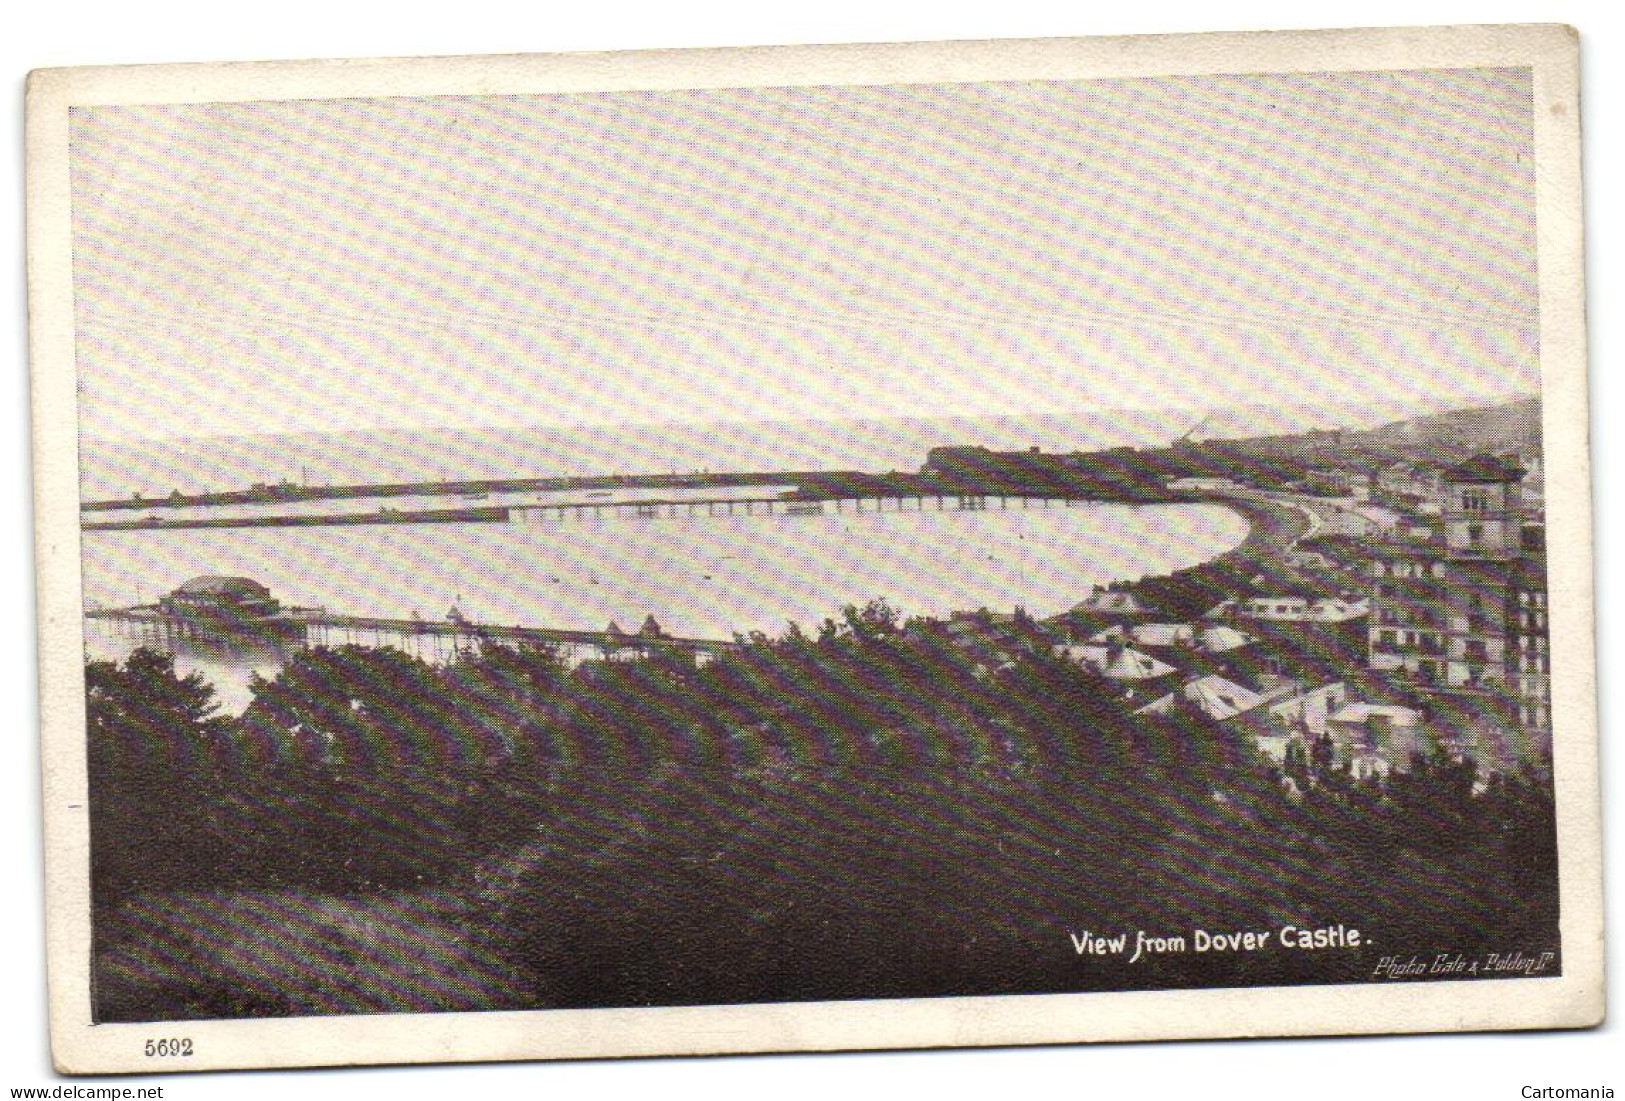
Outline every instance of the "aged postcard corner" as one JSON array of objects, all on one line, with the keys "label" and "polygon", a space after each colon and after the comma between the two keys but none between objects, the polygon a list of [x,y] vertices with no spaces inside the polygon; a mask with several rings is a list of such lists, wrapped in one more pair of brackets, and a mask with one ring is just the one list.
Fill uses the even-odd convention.
[{"label": "aged postcard corner", "polygon": [[1568,27],[1461,27],[1246,35],[44,71],[28,83],[29,252],[52,1025],[57,1064],[67,1073],[1204,1037],[1585,1027],[1602,1017],[1602,954],[1576,42]]}]

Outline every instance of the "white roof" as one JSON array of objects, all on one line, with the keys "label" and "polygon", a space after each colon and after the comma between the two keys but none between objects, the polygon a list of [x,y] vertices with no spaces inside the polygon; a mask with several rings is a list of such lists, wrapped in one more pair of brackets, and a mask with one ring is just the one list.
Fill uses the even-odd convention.
[{"label": "white roof", "polygon": [[1223,653],[1249,645],[1253,641],[1251,637],[1231,627],[1221,625],[1203,628],[1199,634],[1199,644],[1201,649],[1210,653]]},{"label": "white roof", "polygon": [[1186,624],[1153,623],[1136,625],[1127,629],[1120,625],[1115,625],[1099,632],[1088,640],[1092,643],[1102,643],[1127,637],[1139,645],[1155,647],[1168,647],[1193,644],[1197,635],[1194,628]]},{"label": "white roof", "polygon": [[1195,631],[1190,625],[1182,624],[1153,623],[1134,626],[1132,633],[1133,640],[1141,645],[1164,647],[1193,644],[1195,640]]},{"label": "white roof", "polygon": [[1088,641],[1093,644],[1103,644],[1113,641],[1129,640],[1141,646],[1152,647],[1175,647],[1196,646],[1209,653],[1223,653],[1246,646],[1254,640],[1239,630],[1224,625],[1199,627],[1189,624],[1154,623],[1137,625],[1127,628],[1117,624],[1093,635]]},{"label": "white roof", "polygon": [[1360,617],[1369,613],[1369,602],[1364,598],[1352,601],[1334,598],[1316,600],[1311,611],[1316,619],[1331,621],[1341,621]]},{"label": "white roof", "polygon": [[1108,591],[1095,592],[1076,606],[1077,610],[1101,612],[1128,613],[1144,613],[1145,607],[1132,592]]},{"label": "white roof", "polygon": [[1193,680],[1177,691],[1171,692],[1136,710],[1135,714],[1165,714],[1173,710],[1180,697],[1189,700],[1211,720],[1225,720],[1252,709],[1264,702],[1264,697],[1214,674]]},{"label": "white roof", "polygon": [[1255,618],[1274,619],[1303,620],[1309,613],[1309,604],[1304,598],[1291,596],[1260,596],[1248,597],[1241,605],[1240,611],[1243,615]]},{"label": "white roof", "polygon": [[1350,600],[1335,598],[1323,598],[1311,601],[1299,596],[1261,596],[1249,597],[1242,608],[1243,613],[1257,618],[1303,620],[1326,622],[1341,622],[1369,614],[1369,603],[1366,599]]},{"label": "white roof", "polygon": [[1136,715],[1153,714],[1168,714],[1172,709],[1177,697],[1177,693],[1169,693],[1136,710],[1132,713]]},{"label": "white roof", "polygon": [[1196,679],[1184,686],[1183,694],[1212,719],[1226,719],[1264,703],[1264,697],[1217,675],[1210,675]]},{"label": "white roof", "polygon": [[1110,679],[1127,680],[1150,680],[1176,672],[1174,667],[1134,649],[1125,647],[1120,650],[1102,645],[1065,646],[1065,652],[1070,659],[1086,665]]}]

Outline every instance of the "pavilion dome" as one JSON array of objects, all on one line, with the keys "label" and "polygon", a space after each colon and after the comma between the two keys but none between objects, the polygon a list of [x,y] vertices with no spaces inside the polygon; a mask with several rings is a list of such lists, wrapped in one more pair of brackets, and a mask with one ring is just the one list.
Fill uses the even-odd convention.
[{"label": "pavilion dome", "polygon": [[175,590],[176,595],[211,597],[228,599],[235,598],[239,599],[246,598],[264,599],[270,596],[268,588],[249,577],[203,575],[187,580]]}]

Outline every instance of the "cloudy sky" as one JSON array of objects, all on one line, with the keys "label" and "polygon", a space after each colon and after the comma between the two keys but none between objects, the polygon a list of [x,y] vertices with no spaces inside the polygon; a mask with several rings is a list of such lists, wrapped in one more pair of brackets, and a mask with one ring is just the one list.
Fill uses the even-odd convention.
[{"label": "cloudy sky", "polygon": [[404,427],[611,423],[1091,410],[1452,397],[1467,405],[1533,389],[1538,379],[1531,87],[1525,69],[313,101],[76,109],[72,130],[78,354],[84,432],[115,437]]}]

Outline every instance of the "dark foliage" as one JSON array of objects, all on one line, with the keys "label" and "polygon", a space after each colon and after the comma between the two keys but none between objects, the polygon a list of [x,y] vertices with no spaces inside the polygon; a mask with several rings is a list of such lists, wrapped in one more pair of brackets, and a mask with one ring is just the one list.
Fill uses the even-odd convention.
[{"label": "dark foliage", "polygon": [[[150,654],[90,669],[95,891],[103,908],[150,891],[281,891],[324,928],[410,924],[440,944],[445,989],[475,964],[509,984],[468,986],[478,1006],[628,1005],[1358,980],[1370,971],[1363,953],[1161,958],[1128,966],[1085,966],[1069,945],[1068,930],[1179,932],[1342,922],[1437,951],[1555,945],[1555,857],[1549,777],[1533,770],[1474,789],[1475,766],[1437,755],[1383,781],[1355,781],[1326,743],[1288,760],[1298,799],[1245,741],[1189,712],[1158,718],[1128,715],[1094,674],[1058,658],[1031,618],[909,621],[879,602],[775,639],[760,635],[703,668],[669,654],[565,669],[550,651],[483,643],[441,668],[392,651],[349,647],[298,654],[234,722],[211,718],[207,688]],[[241,978],[105,970],[99,996],[104,1019],[138,1019],[161,1001],[171,1015],[353,1008],[356,988],[400,978],[376,962],[344,976],[345,996],[243,990]],[[197,932],[196,959],[221,957],[225,946]],[[144,869],[154,846],[175,854],[160,876]],[[450,1002],[374,1000],[363,1006],[438,1008]],[[300,943],[296,920],[280,936]]]},{"label": "dark foliage", "polygon": [[98,901],[110,901],[136,890],[170,888],[219,877],[222,855],[212,841],[208,818],[216,808],[195,796],[199,776],[206,774],[215,741],[226,725],[217,717],[213,690],[200,675],[177,676],[172,657],[139,649],[123,664],[95,661],[86,666],[87,766],[92,799],[91,860]]}]

